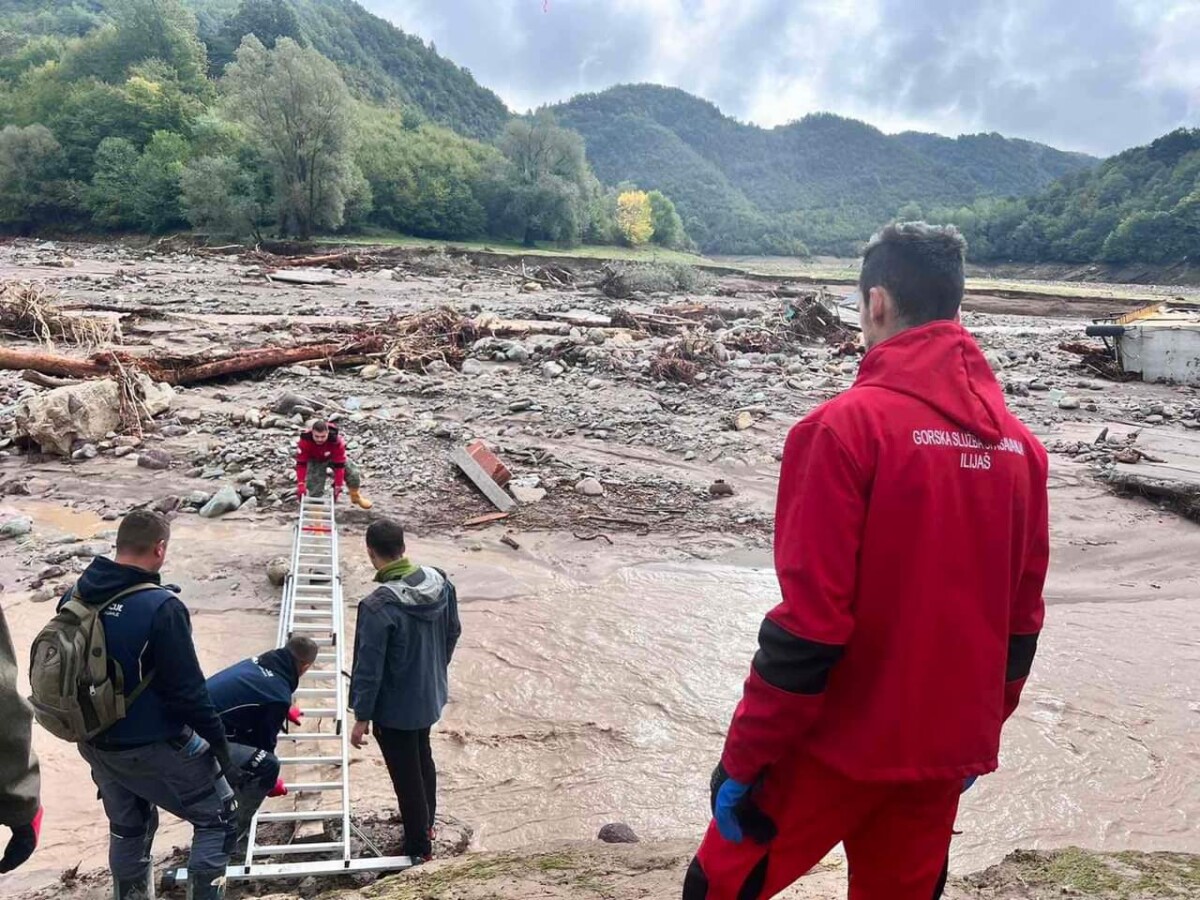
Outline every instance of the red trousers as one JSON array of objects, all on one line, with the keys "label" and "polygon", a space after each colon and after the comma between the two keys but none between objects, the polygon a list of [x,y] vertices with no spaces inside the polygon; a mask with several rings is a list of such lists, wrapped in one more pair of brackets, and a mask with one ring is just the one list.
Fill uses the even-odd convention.
[{"label": "red trousers", "polygon": [[765,846],[745,837],[738,845],[724,840],[712,822],[685,881],[684,900],[765,900],[778,894],[819,863],[841,841],[848,860],[850,900],[931,900],[949,848],[961,787],[961,780],[911,783],[872,783],[850,780],[806,755],[775,765],[754,795],[755,803],[776,824],[777,836]]}]

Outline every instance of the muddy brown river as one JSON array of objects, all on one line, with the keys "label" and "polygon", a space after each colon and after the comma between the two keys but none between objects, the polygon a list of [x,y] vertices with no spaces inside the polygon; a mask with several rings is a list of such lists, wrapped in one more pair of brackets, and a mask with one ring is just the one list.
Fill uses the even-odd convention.
[{"label": "muddy brown river", "polygon": [[[614,546],[553,534],[522,534],[520,552],[499,544],[500,531],[483,531],[454,540],[413,538],[416,559],[446,567],[459,585],[464,635],[451,671],[452,701],[435,737],[443,811],[473,824],[479,848],[504,849],[550,838],[590,838],[607,821],[626,821],[645,838],[698,838],[707,818],[707,782],[750,659],[760,618],[778,596],[768,554],[739,550],[736,538],[715,553],[709,538],[699,559],[689,539],[614,536]],[[1076,844],[1095,848],[1200,850],[1200,644],[1200,533],[1194,525],[1139,502],[1115,499],[1070,464],[1055,462],[1052,473],[1053,559],[1046,630],[1025,701],[1006,731],[1000,772],[981,781],[965,800],[953,868],[963,873],[991,864],[1013,848]],[[270,647],[274,638],[276,596],[261,574],[266,561],[290,546],[288,525],[232,517],[214,522],[180,519],[165,574],[184,587],[206,671]],[[13,887],[44,884],[77,862],[86,869],[104,866],[107,830],[85,768],[71,748],[39,733],[46,788],[44,846]],[[32,514],[40,531],[90,536],[112,525],[42,502],[9,497],[0,512]],[[391,789],[376,747],[357,754],[350,773],[359,810],[388,807]],[[51,610],[8,592],[3,605],[22,651]],[[369,574],[354,531],[347,531],[342,558],[349,598],[367,593]],[[157,849],[187,843],[186,828],[165,822]],[[11,584],[20,555],[8,549],[0,560],[0,581]]]}]

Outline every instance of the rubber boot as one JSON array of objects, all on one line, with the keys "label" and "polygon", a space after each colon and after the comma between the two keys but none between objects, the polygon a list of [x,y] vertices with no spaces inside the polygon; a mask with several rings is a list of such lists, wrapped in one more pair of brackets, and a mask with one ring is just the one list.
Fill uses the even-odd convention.
[{"label": "rubber boot", "polygon": [[148,865],[138,877],[131,879],[122,879],[114,878],[114,891],[113,896],[114,900],[154,900],[155,896],[152,866]]},{"label": "rubber boot", "polygon": [[360,488],[349,488],[349,492],[351,503],[365,510],[369,510],[373,507],[373,503],[363,495]]},{"label": "rubber boot", "polygon": [[226,893],[226,874],[225,870],[211,871],[193,871],[189,869],[186,900],[224,900]]}]

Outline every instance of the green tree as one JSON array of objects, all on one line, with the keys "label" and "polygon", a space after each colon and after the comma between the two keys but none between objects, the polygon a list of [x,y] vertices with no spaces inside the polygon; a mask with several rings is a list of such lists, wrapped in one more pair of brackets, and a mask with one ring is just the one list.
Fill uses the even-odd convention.
[{"label": "green tree", "polygon": [[508,164],[494,169],[490,216],[493,228],[499,233],[518,237],[531,247],[540,237],[566,244],[578,243],[588,219],[590,201],[599,188],[585,159],[583,142],[578,134],[558,126],[551,115],[541,113],[510,122],[498,143]]},{"label": "green tree", "polygon": [[45,126],[37,124],[23,128],[9,125],[0,130],[0,228],[21,231],[67,222],[78,202],[78,186],[64,178],[65,160],[59,143]]},{"label": "green tree", "polygon": [[137,189],[137,178],[136,171],[140,156],[136,147],[125,138],[111,137],[102,140],[96,150],[92,183],[86,194],[87,207],[91,210],[94,223],[100,227],[118,229],[135,227],[137,223],[135,204]]},{"label": "green tree", "polygon": [[264,195],[262,180],[232,156],[203,156],[185,164],[180,177],[181,205],[188,220],[194,228],[212,235],[234,239],[250,237],[261,240],[263,228],[270,218],[272,198],[268,189]]},{"label": "green tree", "polygon": [[133,214],[137,226],[156,233],[184,223],[184,216],[180,201],[180,178],[189,154],[189,145],[181,135],[161,131],[154,134],[134,168],[136,186],[132,202]]},{"label": "green tree", "polygon": [[617,224],[623,240],[628,246],[635,247],[647,243],[654,234],[653,217],[650,199],[647,193],[643,191],[632,190],[621,193],[617,201]]},{"label": "green tree", "polygon": [[280,38],[287,37],[299,42],[301,38],[301,27],[293,7],[282,0],[243,0],[239,8],[225,23],[218,33],[208,41],[210,71],[215,75],[221,74],[227,65],[233,61],[238,47],[247,35],[253,35],[268,48],[273,48]]},{"label": "green tree", "polygon": [[654,190],[649,192],[648,197],[651,206],[654,243],[673,249],[680,249],[688,245],[688,239],[681,219],[672,200],[660,191]]},{"label": "green tree", "polygon": [[231,120],[240,122],[275,174],[280,230],[307,240],[320,228],[336,228],[342,224],[349,192],[358,184],[352,155],[354,147],[350,95],[335,65],[314,50],[303,48],[290,38],[281,38],[273,50],[268,50],[255,36],[244,39],[222,82],[226,112]]},{"label": "green tree", "polygon": [[106,5],[113,22],[93,32],[75,45],[64,60],[64,74],[70,79],[93,77],[115,85],[125,81],[132,67],[147,60],[159,60],[173,70],[179,81],[193,91],[207,90],[205,47],[198,39],[195,15],[178,0],[110,0]]}]

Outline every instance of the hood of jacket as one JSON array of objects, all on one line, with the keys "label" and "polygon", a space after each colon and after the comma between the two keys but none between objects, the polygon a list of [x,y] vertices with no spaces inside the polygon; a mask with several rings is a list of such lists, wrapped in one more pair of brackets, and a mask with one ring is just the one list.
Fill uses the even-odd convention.
[{"label": "hood of jacket", "polygon": [[391,595],[388,599],[406,613],[416,618],[424,620],[432,620],[440,617],[448,602],[445,592],[446,579],[437,569],[419,566],[416,570],[405,576],[384,582],[380,588]]},{"label": "hood of jacket", "polygon": [[78,591],[84,601],[90,605],[99,605],[120,592],[139,584],[145,583],[161,585],[161,575],[132,566],[121,564],[105,557],[95,557],[76,583]]},{"label": "hood of jacket", "polygon": [[298,688],[300,678],[295,658],[285,647],[259,654],[254,660],[258,665],[273,672],[284,679],[294,693]]},{"label": "hood of jacket", "polygon": [[968,331],[956,322],[938,321],[907,330],[877,345],[868,352],[861,363],[856,385],[881,388],[910,396],[923,402],[962,428],[987,443],[996,443],[1002,436],[1001,427],[1007,416],[1003,393],[985,357]]}]

